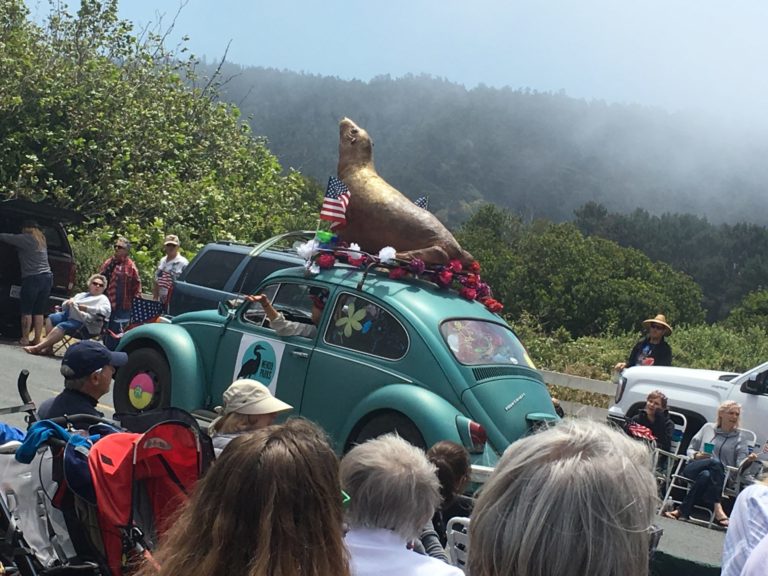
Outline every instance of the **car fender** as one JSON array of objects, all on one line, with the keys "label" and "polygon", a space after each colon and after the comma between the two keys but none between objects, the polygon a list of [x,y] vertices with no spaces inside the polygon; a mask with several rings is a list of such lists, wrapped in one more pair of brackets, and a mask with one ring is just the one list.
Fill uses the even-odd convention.
[{"label": "car fender", "polygon": [[406,416],[419,428],[428,446],[440,440],[449,440],[462,444],[456,422],[456,417],[465,415],[444,399],[429,390],[409,384],[392,384],[379,388],[367,396],[353,408],[341,432],[340,438],[345,438],[344,446],[372,413],[386,411],[396,411]]},{"label": "car fender", "polygon": [[121,337],[117,350],[129,353],[140,348],[151,347],[163,353],[169,365],[171,373],[171,406],[191,411],[207,404],[208,389],[205,377],[206,373],[193,339],[183,327],[165,323],[153,323],[142,325],[128,331]]}]

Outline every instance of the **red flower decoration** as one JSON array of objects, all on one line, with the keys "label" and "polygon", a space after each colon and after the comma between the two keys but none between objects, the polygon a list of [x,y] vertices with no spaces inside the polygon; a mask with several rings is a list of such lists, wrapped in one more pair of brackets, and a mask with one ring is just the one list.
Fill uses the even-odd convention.
[{"label": "red flower decoration", "polygon": [[404,268],[398,267],[390,270],[389,274],[389,278],[394,279],[398,279],[402,278],[407,275],[407,270]]},{"label": "red flower decoration", "polygon": [[471,301],[476,299],[477,294],[475,289],[466,287],[464,287],[460,290],[459,295],[464,298]]},{"label": "red flower decoration", "polygon": [[480,279],[478,275],[474,274],[468,274],[465,279],[463,283],[466,287],[477,289]]},{"label": "red flower decoration", "polygon": [[463,268],[461,263],[458,259],[454,259],[449,262],[448,268],[453,272],[456,273],[461,272]]},{"label": "red flower decoration", "polygon": [[437,274],[437,283],[441,286],[445,287],[450,286],[453,280],[453,273],[449,269],[445,269]]},{"label": "red flower decoration", "polygon": [[485,297],[480,300],[482,304],[486,306],[487,309],[493,313],[497,313],[503,310],[503,305],[498,301],[491,297]]},{"label": "red flower decoration", "polygon": [[316,262],[320,268],[324,269],[328,269],[333,267],[336,261],[335,257],[332,254],[324,253],[317,258]]},{"label": "red flower decoration", "polygon": [[479,262],[475,261],[474,261],[470,264],[469,269],[469,271],[474,274],[478,274],[480,272],[481,268]]},{"label": "red flower decoration", "polygon": [[363,254],[360,257],[356,258],[347,255],[347,260],[348,264],[352,266],[359,267],[365,264],[367,260],[367,256]]}]

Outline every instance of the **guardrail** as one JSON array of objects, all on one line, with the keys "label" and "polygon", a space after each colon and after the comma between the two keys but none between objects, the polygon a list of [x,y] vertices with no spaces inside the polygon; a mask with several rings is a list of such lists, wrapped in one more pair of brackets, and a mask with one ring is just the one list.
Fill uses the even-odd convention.
[{"label": "guardrail", "polygon": [[[596,380],[588,378],[550,371],[540,370],[543,378],[547,384],[559,386],[592,393],[604,395],[610,397],[611,404],[616,391],[616,384],[608,381]],[[585,405],[560,399],[560,403],[566,414],[572,416],[585,417],[597,420],[605,420],[609,412],[604,408]]]},{"label": "guardrail", "polygon": [[543,376],[545,383],[600,394],[614,396],[616,391],[616,384],[608,381],[596,380],[557,372],[542,370],[538,370]]}]

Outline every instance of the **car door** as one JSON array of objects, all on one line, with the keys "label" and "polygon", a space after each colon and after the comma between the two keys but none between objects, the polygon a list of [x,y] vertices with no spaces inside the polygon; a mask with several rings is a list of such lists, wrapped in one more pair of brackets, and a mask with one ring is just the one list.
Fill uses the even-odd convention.
[{"label": "car door", "polygon": [[[256,302],[246,302],[238,310],[235,316],[229,323],[220,344],[213,373],[212,386],[214,404],[220,403],[222,393],[235,379],[246,378],[257,380],[269,388],[273,395],[294,406],[296,414],[300,410],[307,370],[314,350],[316,336],[280,336],[270,327],[260,303]],[[312,302],[309,296],[309,285],[301,282],[274,282],[261,289],[271,301],[274,307],[289,320],[298,321],[311,325],[311,314]]]}]

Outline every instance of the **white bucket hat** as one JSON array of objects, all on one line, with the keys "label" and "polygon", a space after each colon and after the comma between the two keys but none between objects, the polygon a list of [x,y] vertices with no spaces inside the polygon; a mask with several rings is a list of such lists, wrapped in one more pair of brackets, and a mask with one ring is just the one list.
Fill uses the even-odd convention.
[{"label": "white bucket hat", "polygon": [[216,406],[216,412],[222,415],[233,413],[249,415],[259,415],[277,413],[292,410],[292,406],[274,397],[266,386],[254,380],[248,379],[240,379],[232,383],[223,394],[223,407]]}]

